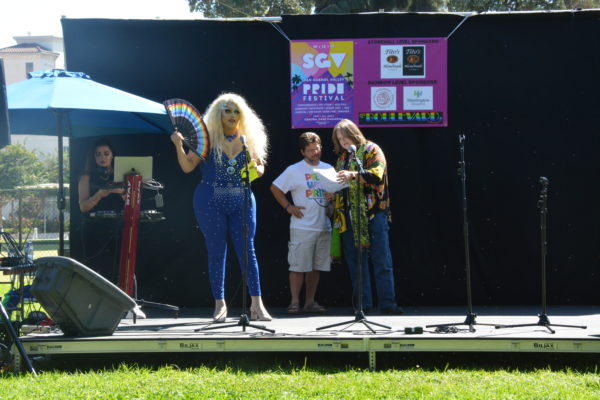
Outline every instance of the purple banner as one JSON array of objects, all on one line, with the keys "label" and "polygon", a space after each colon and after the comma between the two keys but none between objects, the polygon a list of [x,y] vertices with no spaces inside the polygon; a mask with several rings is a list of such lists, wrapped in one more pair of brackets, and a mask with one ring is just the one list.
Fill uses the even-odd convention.
[{"label": "purple banner", "polygon": [[353,120],[360,126],[389,127],[414,127],[447,126],[447,43],[445,38],[383,38],[377,39],[295,41],[291,42],[291,68],[292,128],[333,127],[340,119],[347,118]]}]

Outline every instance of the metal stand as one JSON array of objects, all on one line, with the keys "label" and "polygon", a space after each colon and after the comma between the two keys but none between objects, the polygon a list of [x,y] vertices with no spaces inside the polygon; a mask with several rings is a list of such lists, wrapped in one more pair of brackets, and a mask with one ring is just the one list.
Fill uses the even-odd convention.
[{"label": "metal stand", "polygon": [[542,311],[538,316],[539,318],[537,323],[505,325],[496,326],[496,329],[533,326],[544,326],[551,334],[555,333],[551,326],[586,329],[586,326],[551,324],[547,314],[547,307],[546,296],[547,292],[546,281],[546,266],[547,244],[547,217],[548,211],[547,204],[549,180],[541,175],[540,180],[542,187],[537,205],[540,210],[541,249],[541,303]]},{"label": "metal stand", "polygon": [[465,262],[466,287],[467,305],[467,314],[464,322],[460,323],[454,323],[427,325],[426,327],[446,327],[464,325],[468,326],[470,332],[475,332],[474,325],[482,325],[497,326],[494,324],[486,324],[478,323],[476,320],[477,315],[473,312],[472,301],[471,276],[470,261],[469,236],[468,227],[467,202],[466,187],[466,168],[464,152],[465,135],[459,135],[460,158],[458,173],[460,177],[462,185],[462,198],[463,220],[463,232],[464,240]]},{"label": "metal stand", "polygon": [[364,171],[360,160],[357,156],[355,150],[352,153],[356,162],[359,175],[357,179],[357,184],[355,196],[355,200],[357,205],[355,218],[356,224],[352,224],[354,229],[358,230],[359,243],[356,250],[357,262],[357,275],[356,284],[358,287],[358,307],[355,311],[355,319],[316,328],[316,330],[322,330],[344,325],[348,325],[349,327],[357,323],[361,323],[373,333],[377,332],[370,326],[373,325],[388,329],[392,329],[389,326],[367,320],[363,310],[362,298],[363,290],[362,261],[362,247],[360,241],[361,233],[361,223],[360,202],[365,200],[361,198],[361,186],[360,177]]},{"label": "metal stand", "polygon": [[35,376],[37,376],[36,372],[26,352],[19,339],[17,332],[12,324],[4,306],[0,300],[0,311],[2,319],[5,325],[12,340],[15,344],[17,348],[29,371]]},{"label": "metal stand", "polygon": [[249,160],[250,160],[245,141],[245,137],[241,136],[240,138],[243,145],[245,172],[246,174],[243,182],[245,186],[244,193],[243,219],[242,226],[244,243],[243,254],[242,292],[242,313],[238,322],[236,323],[227,324],[209,325],[202,328],[195,329],[194,332],[219,329],[237,326],[242,327],[242,331],[245,332],[247,327],[253,328],[273,333],[275,333],[275,330],[268,328],[263,325],[251,324],[247,314],[247,279],[248,257],[248,233],[247,214],[250,207],[250,191],[251,187],[250,176],[250,172],[248,166]]},{"label": "metal stand", "polygon": [[[11,339],[16,346],[29,371],[35,376],[37,375],[26,352],[19,339],[19,337],[2,302],[2,296],[0,296],[0,310],[1,318]],[[23,255],[12,237],[9,233],[0,230],[0,234],[3,241],[16,257],[18,259],[25,259],[25,256]],[[23,298],[22,292],[23,288],[23,282],[21,279],[21,297],[20,301],[22,304]],[[23,319],[23,313],[21,309],[21,319]]]}]

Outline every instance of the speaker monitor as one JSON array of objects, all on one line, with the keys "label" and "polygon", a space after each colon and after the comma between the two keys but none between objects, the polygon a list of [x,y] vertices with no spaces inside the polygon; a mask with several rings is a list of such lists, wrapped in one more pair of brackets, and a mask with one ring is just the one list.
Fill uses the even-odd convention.
[{"label": "speaker monitor", "polygon": [[97,336],[112,335],[117,327],[125,312],[132,309],[136,305],[135,301],[120,289],[103,277],[76,260],[66,257],[45,257],[35,260],[36,274],[31,290],[33,294],[49,315],[58,325],[66,336]]}]

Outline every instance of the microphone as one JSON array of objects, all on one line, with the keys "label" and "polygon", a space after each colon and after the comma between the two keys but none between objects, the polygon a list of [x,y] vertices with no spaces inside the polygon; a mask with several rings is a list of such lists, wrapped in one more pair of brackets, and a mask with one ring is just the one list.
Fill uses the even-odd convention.
[{"label": "microphone", "polygon": [[357,164],[359,174],[363,172],[363,168],[361,160],[358,157],[356,151],[356,146],[354,145],[350,145],[348,149],[353,156]]},{"label": "microphone", "polygon": [[244,148],[246,147],[246,139],[245,135],[240,135],[240,140]]}]

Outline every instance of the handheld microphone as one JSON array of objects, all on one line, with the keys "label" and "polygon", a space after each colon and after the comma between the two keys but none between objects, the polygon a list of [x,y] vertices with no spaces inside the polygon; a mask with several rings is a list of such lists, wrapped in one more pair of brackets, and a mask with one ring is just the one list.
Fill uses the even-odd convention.
[{"label": "handheld microphone", "polygon": [[246,139],[245,135],[240,135],[240,140],[244,148],[246,147]]},{"label": "handheld microphone", "polygon": [[349,151],[352,153],[356,153],[356,146],[354,145],[350,145],[349,147]]}]

